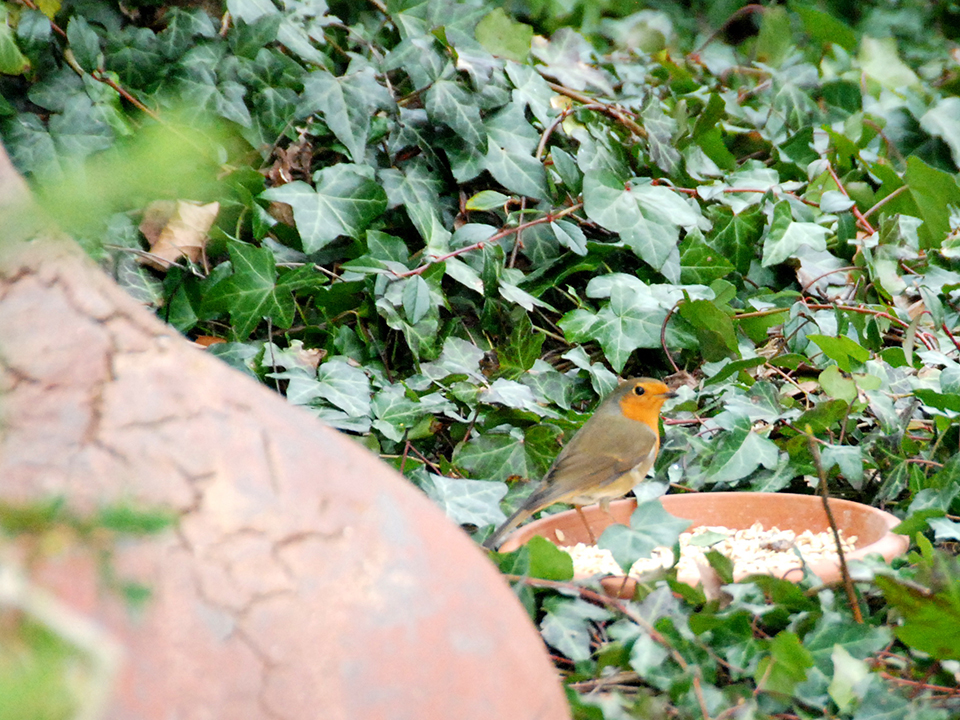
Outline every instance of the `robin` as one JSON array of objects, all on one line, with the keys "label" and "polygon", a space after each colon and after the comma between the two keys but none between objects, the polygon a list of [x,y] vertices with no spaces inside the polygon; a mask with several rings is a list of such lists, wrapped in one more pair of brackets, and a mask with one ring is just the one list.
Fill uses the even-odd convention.
[{"label": "robin", "polygon": [[663,382],[650,378],[634,378],[624,382],[600,403],[597,409],[559,454],[539,485],[514,513],[507,518],[482,545],[489,549],[497,547],[507,533],[528,517],[554,503],[567,502],[579,507],[598,502],[606,512],[611,500],[623,496],[644,479],[655,460],[659,447],[658,421],[661,407],[666,400],[676,396]]}]

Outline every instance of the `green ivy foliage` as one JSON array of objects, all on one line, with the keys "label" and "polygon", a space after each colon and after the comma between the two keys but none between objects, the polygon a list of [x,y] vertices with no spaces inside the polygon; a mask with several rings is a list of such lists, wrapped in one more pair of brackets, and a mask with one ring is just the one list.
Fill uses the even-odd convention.
[{"label": "green ivy foliage", "polygon": [[[818,476],[809,437],[818,443],[831,494],[895,510],[922,550],[892,568],[876,562],[857,569],[863,624],[833,589],[764,578],[727,585],[722,602],[674,581],[640,586],[636,600],[614,601],[570,581],[569,558],[544,542],[497,558],[559,659],[577,718],[955,717],[960,569],[933,544],[949,548],[960,538],[957,416],[960,411],[960,183],[960,82],[950,51],[960,17],[952,4],[824,2],[742,7],[740,2],[673,2],[655,11],[620,2],[392,0],[361,3],[231,0],[221,9],[113,5],[92,0],[63,7],[0,5],[0,136],[17,165],[123,286],[185,334],[226,340],[208,350],[380,453],[465,528],[480,535],[516,505],[620,375],[672,375],[680,394],[668,407],[654,483],[698,490],[812,491]],[[137,262],[147,248],[138,230],[139,210],[158,197],[220,202],[220,214],[202,258],[158,272]],[[644,511],[636,527],[608,540],[620,558],[675,536],[680,530]],[[96,231],[63,206],[109,213]],[[168,133],[159,147],[143,137],[152,129]]]}]

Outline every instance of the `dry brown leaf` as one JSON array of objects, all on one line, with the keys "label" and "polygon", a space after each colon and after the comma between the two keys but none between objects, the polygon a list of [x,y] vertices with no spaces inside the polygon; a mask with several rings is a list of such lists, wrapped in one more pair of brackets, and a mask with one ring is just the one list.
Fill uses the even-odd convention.
[{"label": "dry brown leaf", "polygon": [[326,350],[321,348],[304,348],[302,341],[292,341],[290,348],[299,364],[312,370],[316,370],[321,362],[328,354]]},{"label": "dry brown leaf", "polygon": [[216,344],[222,344],[228,342],[224,339],[212,336],[201,335],[194,339],[194,343],[199,346],[206,348]]},{"label": "dry brown leaf", "polygon": [[286,148],[278,147],[274,148],[274,164],[264,173],[272,186],[279,186],[297,180],[309,181],[311,176],[311,167],[313,160],[313,148],[310,142],[304,138]]},{"label": "dry brown leaf", "polygon": [[150,254],[139,257],[140,262],[161,271],[165,271],[183,257],[194,263],[201,259],[208,239],[208,233],[216,218],[219,210],[219,203],[215,202],[204,205],[189,201],[155,201],[145,210],[140,229],[150,244]]}]

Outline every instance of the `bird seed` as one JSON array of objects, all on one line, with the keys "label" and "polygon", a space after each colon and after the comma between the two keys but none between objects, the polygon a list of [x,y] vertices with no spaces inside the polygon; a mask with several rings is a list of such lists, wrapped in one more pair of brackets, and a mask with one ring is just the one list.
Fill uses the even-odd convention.
[{"label": "bird seed", "polygon": [[[749,528],[733,529],[717,526],[703,526],[681,534],[679,540],[681,555],[678,565],[678,574],[698,576],[698,561],[705,562],[705,554],[711,550],[716,550],[733,561],[735,577],[750,574],[765,574],[782,577],[792,570],[802,568],[802,562],[809,564],[825,561],[839,562],[832,531],[815,533],[809,530],[799,533],[774,527],[766,530],[759,522]],[[575,574],[579,576],[608,575],[623,575],[622,571],[609,551],[595,546],[580,543],[563,548],[573,559]],[[673,554],[670,549],[661,547],[654,550],[650,558],[640,559],[632,566],[629,575],[638,579],[643,573],[673,566]],[[840,534],[842,550],[847,553],[856,549],[857,536],[845,538],[841,529]]]}]

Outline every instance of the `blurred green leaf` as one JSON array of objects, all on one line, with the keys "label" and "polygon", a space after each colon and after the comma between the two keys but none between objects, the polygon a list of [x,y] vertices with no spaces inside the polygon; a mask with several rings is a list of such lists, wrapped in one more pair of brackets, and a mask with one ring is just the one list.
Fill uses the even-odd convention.
[{"label": "blurred green leaf", "polygon": [[478,41],[491,54],[519,62],[524,62],[529,54],[531,41],[533,36],[533,28],[526,24],[518,22],[509,17],[501,8],[495,8],[492,12],[488,13],[477,25],[475,33]]},{"label": "blurred green leaf", "polygon": [[782,631],[771,640],[768,655],[761,659],[754,677],[759,690],[787,695],[792,695],[797,684],[806,678],[808,669],[813,665],[812,656],[803,646],[797,635],[788,631]]},{"label": "blurred green leaf", "polygon": [[690,522],[669,514],[658,499],[644,503],[640,503],[631,515],[629,527],[618,524],[609,525],[598,540],[598,547],[609,550],[625,574],[638,559],[650,557],[651,552],[658,547],[671,547],[677,543],[680,534],[690,526]]}]

